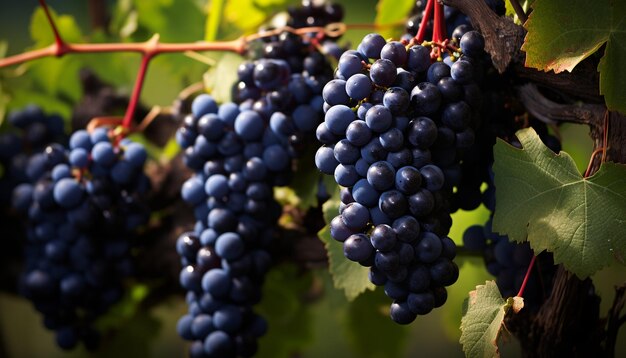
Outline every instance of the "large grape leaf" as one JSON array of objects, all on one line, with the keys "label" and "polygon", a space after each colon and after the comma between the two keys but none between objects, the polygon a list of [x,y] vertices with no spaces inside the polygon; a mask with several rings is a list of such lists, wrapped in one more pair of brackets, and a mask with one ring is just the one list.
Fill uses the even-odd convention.
[{"label": "large grape leaf", "polygon": [[[335,288],[344,290],[347,300],[352,301],[362,293],[367,290],[372,290],[376,287],[369,281],[368,274],[369,269],[347,259],[343,254],[343,245],[333,239],[330,234],[330,228],[328,224],[318,232],[318,236],[325,246],[327,252],[329,263],[329,270],[331,274]],[[327,223],[338,213],[339,200],[335,198],[324,203],[323,208],[324,215]]]},{"label": "large grape leaf", "polygon": [[[415,4],[415,0],[379,0],[376,7],[375,25],[379,27],[377,30],[383,37],[391,37],[398,34],[398,31],[394,31],[394,29],[402,28],[407,17]],[[398,26],[394,25],[401,24]]]},{"label": "large grape leaf", "polygon": [[461,332],[460,343],[462,344],[466,357],[472,358],[479,357],[499,357],[499,352],[497,344],[497,340],[503,325],[503,321],[506,313],[513,303],[512,299],[505,301],[502,297],[495,282],[491,280],[482,285],[476,286],[476,290],[469,292],[469,297],[466,301],[466,311],[461,321]]},{"label": "large grape leaf", "polygon": [[565,152],[556,155],[546,147],[533,129],[525,129],[516,133],[524,149],[519,150],[499,140],[494,149],[495,161],[494,166],[497,204],[493,224],[494,230],[519,242],[528,240],[536,253],[546,250],[554,253],[555,262],[561,264],[581,278],[585,278],[611,263],[614,258],[621,260],[626,252],[626,166],[613,163],[603,163],[597,173],[588,178],[583,178],[577,170],[574,160]]},{"label": "large grape leaf", "polygon": [[606,43],[603,57],[598,67],[600,74],[600,93],[604,95],[607,106],[611,109],[626,113],[626,92],[622,86],[626,81],[626,69],[623,65],[626,61],[626,1],[604,0],[589,1],[585,0],[535,0],[532,5],[533,9],[525,25],[528,31],[522,50],[526,51],[526,66],[548,71],[553,70],[557,73],[565,70],[570,71],[581,61],[595,52]]}]

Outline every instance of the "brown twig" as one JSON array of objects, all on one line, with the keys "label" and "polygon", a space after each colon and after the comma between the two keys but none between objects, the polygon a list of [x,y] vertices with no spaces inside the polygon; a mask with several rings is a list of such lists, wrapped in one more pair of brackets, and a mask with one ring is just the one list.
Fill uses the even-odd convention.
[{"label": "brown twig", "polygon": [[549,124],[554,124],[560,122],[565,122],[581,124],[585,124],[594,127],[601,127],[606,110],[606,106],[594,104],[560,104],[550,100],[541,93],[536,85],[529,83],[516,88],[520,99],[530,114],[539,119]]},{"label": "brown twig", "polygon": [[88,9],[91,22],[91,26],[94,30],[98,29],[102,30],[106,33],[108,33],[108,27],[109,17],[107,11],[106,4],[106,0],[89,0],[88,5],[89,5]]},{"label": "brown twig", "polygon": [[217,42],[171,43],[162,43],[152,39],[142,43],[110,43],[88,44],[66,44],[61,49],[57,44],[5,58],[0,60],[0,68],[22,63],[45,57],[60,56],[73,53],[91,53],[114,52],[136,52],[141,54],[154,56],[163,53],[172,53],[190,51],[228,51],[242,54],[245,50],[245,37],[233,41]]},{"label": "brown twig", "polygon": [[518,0],[508,0],[513,8],[517,16],[523,24],[527,21],[528,17]]},{"label": "brown twig", "polygon": [[158,40],[158,34],[147,41],[139,43],[109,43],[87,44],[64,43],[61,39],[61,44],[56,43],[46,47],[5,58],[0,60],[0,68],[22,63],[41,58],[55,56],[60,57],[67,54],[78,53],[127,52],[136,52],[146,56],[154,56],[165,53],[176,53],[190,51],[228,51],[240,54],[245,53],[247,44],[255,40],[276,35],[286,31],[300,36],[304,36],[311,33],[323,33],[329,36],[337,36],[343,34],[346,30],[346,25],[341,23],[335,23],[322,27],[309,27],[296,29],[289,27],[284,27],[247,36],[231,41],[224,41],[210,42],[202,41],[191,43],[163,43]]}]

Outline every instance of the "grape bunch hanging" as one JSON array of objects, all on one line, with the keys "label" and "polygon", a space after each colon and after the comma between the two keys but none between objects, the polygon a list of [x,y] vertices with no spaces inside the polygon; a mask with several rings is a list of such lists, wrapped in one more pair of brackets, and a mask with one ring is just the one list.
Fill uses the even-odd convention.
[{"label": "grape bunch hanging", "polygon": [[[274,36],[262,37],[251,45],[253,58],[238,67],[238,82],[233,92],[236,102],[217,104],[210,95],[200,95],[193,101],[191,113],[177,133],[178,142],[184,150],[184,162],[195,174],[182,187],[182,198],[194,207],[196,226],[193,232],[187,232],[178,239],[177,248],[183,267],[180,278],[181,284],[188,292],[189,312],[178,321],[178,332],[183,338],[192,341],[190,357],[252,357],[257,349],[257,340],[267,329],[265,320],[254,312],[253,306],[260,301],[262,284],[271,262],[268,251],[273,242],[273,230],[282,211],[272,194],[274,187],[288,184],[293,173],[292,168],[304,145],[313,139],[313,132],[322,119],[322,88],[332,77],[332,70],[326,57],[318,48],[333,48],[330,42],[319,42],[315,34],[298,35],[285,31]],[[340,19],[341,9],[335,5],[319,6],[311,4],[290,11],[293,16],[289,21],[293,27],[321,25]],[[302,19],[314,19],[305,24]]]},{"label": "grape bunch hanging", "polygon": [[[442,38],[440,11],[434,10],[438,16],[432,42],[421,42],[423,31],[410,41],[387,41],[378,34],[370,34],[364,37],[357,49],[344,52],[340,57],[336,78],[326,85],[323,92],[325,113],[325,120],[317,129],[318,140],[325,145],[316,152],[315,163],[324,174],[332,175],[342,188],[340,212],[330,223],[331,236],[343,244],[345,258],[370,268],[370,282],[384,287],[386,295],[393,300],[390,313],[395,322],[405,324],[445,303],[447,296],[446,288],[458,279],[458,266],[454,263],[455,245],[447,236],[451,225],[450,202],[452,190],[461,181],[459,164],[463,153],[474,144],[474,129],[479,121],[481,94],[476,81],[480,78],[477,60],[483,53],[484,41],[479,33],[472,31],[465,33],[460,40],[460,49],[452,50]],[[432,10],[432,1],[425,11]]]}]

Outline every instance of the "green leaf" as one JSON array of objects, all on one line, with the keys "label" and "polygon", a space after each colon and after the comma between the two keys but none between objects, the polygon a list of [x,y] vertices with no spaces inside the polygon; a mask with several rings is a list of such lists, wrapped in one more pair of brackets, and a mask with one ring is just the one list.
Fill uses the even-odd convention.
[{"label": "green leaf", "polygon": [[613,18],[613,22],[620,21],[620,25],[619,33],[615,32],[611,33],[605,49],[605,53],[598,66],[600,74],[600,92],[604,97],[608,109],[618,111],[626,115],[626,91],[623,86],[626,81],[626,1],[617,2],[620,6],[615,8],[611,14]]},{"label": "green leaf", "polygon": [[[376,287],[369,281],[368,274],[369,269],[358,264],[358,263],[349,261],[343,254],[343,245],[332,238],[330,234],[330,226],[327,224],[323,229],[318,232],[318,237],[324,242],[328,257],[329,263],[329,270],[332,276],[335,288],[344,290],[347,300],[352,301],[362,293],[367,290],[372,290]],[[324,217],[327,223],[338,213],[339,200],[335,198],[327,201],[323,206]]]},{"label": "green leaf", "polygon": [[215,41],[218,37],[221,20],[223,18],[224,6],[224,0],[211,0],[206,24],[205,33],[205,41]]},{"label": "green leaf", "polygon": [[255,356],[261,358],[265,357],[272,358],[286,358],[291,357],[294,351],[299,351],[314,340],[313,334],[311,306],[302,301],[311,288],[312,282],[312,272],[303,272],[293,265],[282,265],[272,269],[268,274],[263,287],[263,299],[256,308],[259,314],[266,318],[270,328],[267,335],[259,342],[259,351]]},{"label": "green leaf", "polygon": [[494,281],[488,281],[483,285],[476,286],[476,290],[470,291],[469,297],[466,301],[466,311],[461,321],[461,336],[460,341],[466,356],[471,358],[480,357],[499,357],[499,352],[497,344],[497,340],[502,327],[504,318],[506,313],[511,306],[512,302],[508,302],[503,299]]},{"label": "green leaf", "polygon": [[191,0],[153,0],[149,1],[141,0],[134,0],[133,4],[136,9],[138,16],[138,23],[142,31],[137,31],[135,34],[142,36],[140,40],[144,41],[155,33],[159,33],[163,42],[187,42],[198,41],[203,38],[203,27],[205,12],[203,8],[195,1]]},{"label": "green leaf", "polygon": [[[521,25],[521,22],[516,13],[512,5],[511,6],[511,1],[506,0],[505,3],[506,13],[505,15],[513,18],[514,22]],[[527,12],[529,5],[529,1],[527,0],[523,0],[525,1],[520,1],[520,3],[524,11]]]},{"label": "green leaf", "polygon": [[298,166],[297,171],[298,174],[293,178],[290,185],[299,199],[297,203],[298,207],[304,210],[317,206],[317,196],[321,174],[315,165],[314,158],[316,147],[317,146],[309,145],[307,149],[297,163]]},{"label": "green leaf", "polygon": [[287,4],[296,2],[293,0],[231,0],[226,2],[222,24],[226,31],[232,35],[238,36],[244,33],[256,32],[257,28],[270,18],[270,15],[285,9]]},{"label": "green leaf", "polygon": [[623,257],[626,252],[626,221],[623,216],[626,211],[626,166],[613,163],[603,163],[596,175],[584,179],[577,170],[574,160],[566,153],[555,154],[546,147],[532,128],[518,131],[517,135],[524,149],[519,150],[499,140],[494,149],[495,160],[494,165],[497,207],[493,223],[494,230],[502,234],[506,234],[513,240],[520,242],[528,240],[536,253],[546,250],[554,253],[554,261],[561,264],[581,278],[585,278],[611,263],[613,259]]},{"label": "green leaf", "polygon": [[231,101],[232,93],[232,86],[238,81],[237,72],[238,66],[244,61],[243,57],[233,53],[227,52],[222,53],[214,53],[212,58],[217,58],[217,63],[206,72],[204,76],[204,83],[208,92],[210,92],[217,102],[222,103]]},{"label": "green leaf", "polygon": [[8,42],[6,41],[0,41],[0,59],[5,57],[7,53],[8,49]]},{"label": "green leaf", "polygon": [[[10,100],[9,94],[5,93],[3,84],[0,81],[0,127],[3,124],[8,104]],[[0,58],[2,57],[1,55]]]},{"label": "green leaf", "polygon": [[600,93],[604,95],[607,106],[612,110],[616,110],[626,113],[626,93],[623,89],[623,85],[626,81],[626,70],[623,65],[626,59],[626,2],[607,0],[590,1],[582,0],[535,0],[532,6],[533,10],[525,24],[528,32],[521,50],[526,51],[526,66],[546,71],[553,70],[558,73],[566,70],[570,71],[580,62],[595,52],[606,42],[605,53],[598,67],[600,74]]},{"label": "green leaf", "polygon": [[[30,33],[32,38],[35,42],[35,47],[42,47],[50,45],[55,42],[54,34],[42,7],[38,7],[35,11],[32,17],[30,27]],[[50,6],[49,9],[60,35],[65,42],[82,42],[82,33],[78,25],[73,17],[69,15],[58,15]]]},{"label": "green leaf", "polygon": [[354,300],[349,306],[346,324],[351,344],[355,352],[361,357],[401,357],[405,351],[409,332],[406,326],[402,326],[395,323],[389,318],[389,309],[391,301],[384,293],[382,289],[364,293]]},{"label": "green leaf", "polygon": [[123,38],[128,38],[136,32],[139,26],[138,19],[138,13],[133,7],[132,0],[117,0],[112,11],[109,29],[110,33],[116,34]]},{"label": "green leaf", "polygon": [[414,0],[379,0],[376,7],[375,25],[381,27],[378,31],[383,37],[387,38],[398,35],[398,29],[403,27],[406,19],[411,10],[413,9],[415,2]]}]

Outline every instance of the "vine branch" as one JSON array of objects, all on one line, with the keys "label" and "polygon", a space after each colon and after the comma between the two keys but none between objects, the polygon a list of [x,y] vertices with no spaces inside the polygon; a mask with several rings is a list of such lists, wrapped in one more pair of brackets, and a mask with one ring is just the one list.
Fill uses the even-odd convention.
[{"label": "vine branch", "polygon": [[[140,66],[135,83],[126,112],[122,123],[122,127],[128,129],[131,127],[133,116],[135,112],[140,95],[144,82],[149,63],[152,57],[153,56],[147,55],[143,55]],[[155,35],[154,40],[159,40]]]},{"label": "vine branch", "polygon": [[241,54],[245,52],[248,43],[257,39],[278,34],[284,32],[290,32],[300,36],[309,36],[313,33],[321,35],[338,36],[344,33],[347,25],[339,23],[330,24],[325,27],[309,27],[296,29],[289,27],[284,27],[247,36],[243,36],[234,41],[216,42],[176,43],[160,43],[158,34],[153,35],[148,41],[141,43],[118,43],[82,44],[66,43],[61,36],[45,0],[39,0],[55,37],[55,43],[47,47],[23,53],[0,60],[0,68],[26,62],[45,57],[61,57],[67,54],[74,53],[128,52],[137,52],[143,54],[133,91],[122,122],[122,127],[128,130],[131,126],[133,117],[138,103],[148,67],[151,59],[158,54],[164,53],[198,51],[229,51]]},{"label": "vine branch", "polygon": [[146,56],[154,56],[164,53],[170,53],[190,51],[228,51],[243,54],[245,50],[245,45],[247,42],[245,37],[232,41],[214,42],[176,43],[165,43],[159,42],[157,35],[157,40],[151,39],[142,43],[110,43],[88,44],[74,44],[68,43],[61,47],[55,44],[46,47],[5,58],[0,60],[0,68],[22,63],[45,57],[62,56],[73,53],[131,52],[136,52]]},{"label": "vine branch", "polygon": [[462,12],[468,15],[472,23],[473,27],[481,32],[485,39],[485,50],[491,55],[494,66],[500,73],[504,72],[507,67],[516,57],[520,56],[520,49],[523,42],[524,34],[524,29],[520,26],[516,25],[510,18],[504,17],[500,17],[492,11],[484,1],[464,0],[437,0],[444,4],[458,9]]},{"label": "vine branch", "polygon": [[523,24],[527,21],[528,17],[518,0],[508,0],[511,5],[513,8],[517,16]]},{"label": "vine branch", "polygon": [[554,124],[558,122],[566,122],[580,124],[585,124],[591,126],[598,126],[602,123],[606,111],[606,107],[602,105],[581,103],[575,104],[563,104],[557,103],[547,98],[541,93],[536,85],[529,83],[518,87],[519,100],[520,99],[530,114],[548,124]]},{"label": "vine branch", "polygon": [[626,315],[620,318],[621,313],[626,305],[626,282],[620,286],[615,288],[615,296],[613,304],[608,313],[607,334],[605,348],[605,355],[608,357],[615,357],[615,347],[619,330],[622,325],[626,323]]},{"label": "vine branch", "polygon": [[46,16],[48,22],[51,27],[52,30],[55,38],[55,42],[58,48],[62,48],[64,44],[64,42],[52,17],[49,9],[45,1],[46,0],[39,0],[39,2],[43,9]]}]

